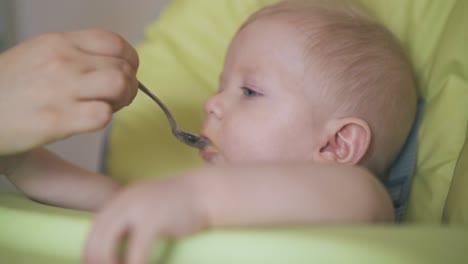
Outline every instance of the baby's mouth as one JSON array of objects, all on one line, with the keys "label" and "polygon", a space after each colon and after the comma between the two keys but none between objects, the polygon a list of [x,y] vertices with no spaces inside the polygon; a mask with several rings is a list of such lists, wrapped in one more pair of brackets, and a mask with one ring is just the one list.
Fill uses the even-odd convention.
[{"label": "baby's mouth", "polygon": [[213,165],[220,154],[220,151],[218,147],[212,143],[208,145],[199,151],[199,155],[209,164]]},{"label": "baby's mouth", "polygon": [[215,160],[216,160],[217,153],[213,152],[210,152],[203,150],[200,151],[200,156],[204,159],[206,163],[213,165],[215,164]]}]

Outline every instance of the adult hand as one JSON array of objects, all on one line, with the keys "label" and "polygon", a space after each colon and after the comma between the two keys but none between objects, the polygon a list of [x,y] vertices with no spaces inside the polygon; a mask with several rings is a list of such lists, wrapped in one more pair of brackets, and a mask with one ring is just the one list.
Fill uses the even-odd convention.
[{"label": "adult hand", "polygon": [[83,30],[78,31],[47,33],[24,42],[0,55],[0,156],[4,155],[20,153],[41,145],[79,133],[93,131],[103,128],[109,121],[113,112],[129,104],[137,93],[136,74],[139,62],[135,49],[121,37],[115,33],[99,30]]}]

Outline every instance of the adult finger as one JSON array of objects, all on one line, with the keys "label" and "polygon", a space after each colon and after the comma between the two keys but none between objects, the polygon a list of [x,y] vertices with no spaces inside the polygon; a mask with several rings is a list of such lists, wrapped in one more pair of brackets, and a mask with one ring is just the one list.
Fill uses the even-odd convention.
[{"label": "adult finger", "polygon": [[84,101],[82,102],[73,102],[68,105],[55,108],[53,107],[41,114],[39,114],[37,118],[39,122],[36,127],[37,133],[41,135],[49,135],[41,140],[44,144],[55,141],[77,134],[94,131],[104,128],[109,122],[112,116],[112,111],[111,107],[108,103],[100,101]]},{"label": "adult finger", "polygon": [[75,43],[78,48],[86,52],[93,54],[116,57],[119,57],[129,62],[136,71],[140,62],[136,51],[124,38],[117,34],[109,31],[94,29],[89,29],[87,30],[82,30],[66,32],[66,36]]},{"label": "adult finger", "polygon": [[113,68],[99,70],[93,71],[86,74],[83,79],[82,86],[78,87],[79,91],[77,90],[78,98],[82,100],[102,100],[108,102],[112,107],[114,111],[116,111],[130,103],[133,98],[133,90],[138,89],[134,87],[136,78],[124,74],[121,70]]},{"label": "adult finger", "polygon": [[107,103],[102,101],[80,101],[74,106],[69,108],[71,112],[70,112],[64,117],[68,119],[64,121],[67,127],[65,130],[65,137],[79,133],[83,133],[88,132],[99,130],[103,128],[110,122],[112,115],[112,110],[111,106]]},{"label": "adult finger", "polygon": [[81,73],[86,73],[100,70],[105,69],[114,68],[120,71],[129,77],[136,77],[137,70],[126,60],[118,57],[113,57],[101,55],[97,55],[85,54],[81,53],[79,59],[81,64],[86,65],[81,67]]}]

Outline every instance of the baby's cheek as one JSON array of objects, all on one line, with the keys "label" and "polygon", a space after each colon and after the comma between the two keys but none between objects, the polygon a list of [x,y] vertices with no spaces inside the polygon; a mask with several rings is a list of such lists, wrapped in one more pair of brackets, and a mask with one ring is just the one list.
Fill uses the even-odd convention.
[{"label": "baby's cheek", "polygon": [[228,162],[236,162],[248,160],[252,159],[252,148],[253,144],[249,140],[249,138],[240,137],[239,135],[225,135],[225,141],[223,145],[223,154]]},{"label": "baby's cheek", "polygon": [[230,115],[229,122],[224,122],[220,135],[222,139],[222,151],[224,156],[228,162],[251,161],[266,161],[281,160],[289,152],[288,145],[289,140],[285,131],[277,122],[268,122],[261,118],[237,118]]},{"label": "baby's cheek", "polygon": [[297,161],[301,160],[308,161],[313,158],[314,143],[309,140],[297,140],[273,133],[262,133],[260,134],[252,135],[244,137],[237,137],[226,150],[227,159],[234,161],[255,161],[260,162],[267,161],[290,161],[292,160]]},{"label": "baby's cheek", "polygon": [[224,133],[222,135],[222,149],[223,155],[228,162],[235,162],[252,160],[255,156],[254,150],[257,144],[255,141],[255,135],[241,126],[232,126],[224,129]]},{"label": "baby's cheek", "polygon": [[227,143],[224,145],[223,154],[228,162],[243,162],[262,161],[266,161],[277,160],[281,152],[274,140],[270,138],[265,135],[258,135],[250,134],[242,137],[238,134],[236,135],[232,135]]}]

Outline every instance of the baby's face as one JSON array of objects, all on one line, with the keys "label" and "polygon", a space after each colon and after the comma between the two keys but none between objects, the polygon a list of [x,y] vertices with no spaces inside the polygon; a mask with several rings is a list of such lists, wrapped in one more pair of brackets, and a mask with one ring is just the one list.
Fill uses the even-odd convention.
[{"label": "baby's face", "polygon": [[228,51],[220,83],[219,92],[207,100],[205,107],[205,120],[201,134],[207,137],[213,142],[214,146],[201,151],[200,155],[210,164],[257,162],[267,161],[308,160],[313,160],[313,151],[317,149],[321,123],[317,109],[311,104],[310,91],[306,93],[306,89],[313,89],[313,84],[305,65],[303,45],[299,36],[292,26],[278,20],[265,18],[255,21],[246,27],[235,37]]}]

